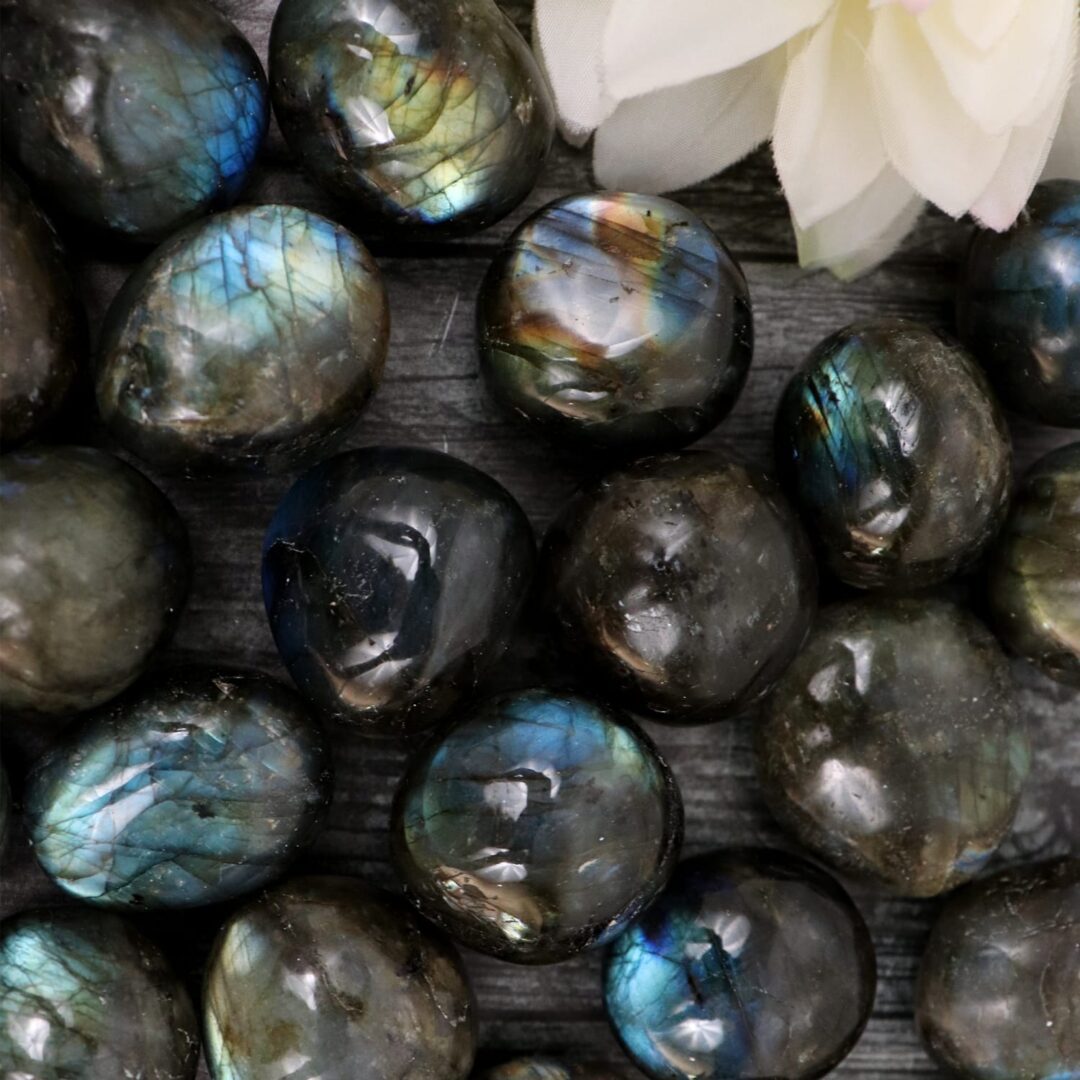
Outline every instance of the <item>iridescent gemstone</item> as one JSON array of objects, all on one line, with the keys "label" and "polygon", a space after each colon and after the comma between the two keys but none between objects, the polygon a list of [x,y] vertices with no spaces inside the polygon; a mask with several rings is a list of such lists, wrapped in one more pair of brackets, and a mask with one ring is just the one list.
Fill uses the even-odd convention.
[{"label": "iridescent gemstone", "polygon": [[575,195],[554,202],[528,219],[512,236],[489,269],[478,307],[481,371],[494,398],[513,415],[557,441],[625,454],[678,448],[709,432],[731,409],[745,381],[752,354],[752,319],[747,285],[738,264],[702,220],[687,209],[666,199],[623,192]]}]

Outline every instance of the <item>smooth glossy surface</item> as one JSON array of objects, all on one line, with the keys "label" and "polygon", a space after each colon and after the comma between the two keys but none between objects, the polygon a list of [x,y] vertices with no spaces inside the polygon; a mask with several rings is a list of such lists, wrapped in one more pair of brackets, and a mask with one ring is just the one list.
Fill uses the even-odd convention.
[{"label": "smooth glossy surface", "polygon": [[647,709],[660,719],[675,722],[708,722],[741,712],[767,693],[805,639],[815,608],[816,574],[810,550],[795,515],[769,481],[757,472],[729,462],[717,454],[691,451],[644,460],[587,485],[569,504],[550,530],[545,545],[545,591],[564,636],[568,655],[586,664],[591,678],[601,677],[635,709]]},{"label": "smooth glossy surface", "polygon": [[5,0],[1,4],[3,142],[12,159],[48,202],[87,225],[142,242],[158,241],[193,218],[234,202],[244,185],[268,125],[266,82],[257,55],[232,24],[203,0]]},{"label": "smooth glossy surface", "polygon": [[960,334],[979,361],[984,365],[1005,406],[1033,420],[1069,427],[1080,427],[1080,181],[1062,179],[1038,185],[1016,225],[1004,234],[986,230],[977,232],[969,249],[958,296],[957,320]]},{"label": "smooth glossy surface", "polygon": [[132,275],[110,309],[96,370],[97,404],[107,425],[128,450],[160,467],[293,465],[320,453],[348,432],[381,378],[389,335],[389,309],[379,270],[363,244],[348,231],[321,216],[294,206],[270,205],[232,210],[190,227],[164,244]]},{"label": "smooth glossy surface", "polygon": [[1047,454],[1031,468],[1015,496],[1009,517],[989,558],[987,599],[994,629],[1010,649],[1034,663],[1049,676],[1080,688],[1080,441]]},{"label": "smooth glossy surface", "polygon": [[862,588],[912,589],[941,581],[973,562],[992,538],[1005,516],[1011,480],[1010,442],[1004,420],[979,369],[963,349],[919,324],[897,320],[879,320],[851,325],[821,343],[787,385],[778,410],[775,431],[777,456],[782,478],[800,506],[832,572],[844,582]]},{"label": "smooth glossy surface", "polygon": [[806,645],[770,698],[755,734],[759,778],[768,807],[801,843],[846,871],[869,877],[904,895],[929,896],[948,890],[980,871],[1010,827],[1031,760],[1025,723],[1014,694],[1007,660],[987,628],[953,604],[934,599],[881,599],[852,601],[823,610]]},{"label": "smooth glossy surface", "polygon": [[486,227],[513,209],[532,189],[553,137],[553,108],[546,82],[522,37],[492,0],[283,0],[275,17],[269,46],[272,92],[276,117],[299,162],[317,181],[358,204],[363,214],[382,227],[411,232],[467,232]]},{"label": "smooth glossy surface", "polygon": [[64,252],[48,220],[34,204],[25,185],[9,170],[0,168],[0,441],[9,446],[30,436],[56,415],[70,390],[86,349],[84,317],[66,268]]},{"label": "smooth glossy surface", "polygon": [[262,674],[224,669],[189,669],[148,680],[116,703],[84,721],[38,763],[27,781],[26,816],[37,859],[52,879],[69,894],[103,907],[143,909],[189,907],[222,901],[252,890],[279,875],[315,835],[330,799],[329,747],[295,693]]},{"label": "smooth glossy surface", "polygon": [[1015,867],[967,887],[950,899],[933,927],[920,968],[916,1004],[917,1024],[930,1055],[952,1075],[977,1080],[1069,1080],[1080,1075],[1080,862],[1074,857]]},{"label": "smooth glossy surface", "polygon": [[730,411],[745,381],[752,354],[753,331],[749,295],[741,268],[704,222],[689,210],[664,198],[624,193],[591,193],[560,199],[533,215],[516,231],[493,262],[483,286],[478,307],[481,372],[492,395],[509,412],[556,441],[618,453],[638,453],[679,448],[708,432]]},{"label": "smooth glossy surface", "polygon": [[11,1080],[119,1080],[130,1076],[146,1080],[194,1080],[197,1065],[199,1041],[197,1020],[188,995],[156,946],[119,916],[79,907],[28,912],[0,923],[0,1066]]},{"label": "smooth glossy surface", "polygon": [[851,899],[831,877],[799,857],[765,849],[718,850],[681,863],[662,897],[611,946],[604,970],[605,1006],[617,1036],[638,1067],[655,1080],[807,1080],[825,1075],[852,1049],[870,1014],[876,982],[874,951],[867,927]]},{"label": "smooth glossy surface", "polygon": [[357,1080],[464,1080],[473,1062],[476,1024],[472,996],[459,958],[441,936],[396,900],[356,879],[335,877],[300,878],[274,888],[230,917],[219,936],[207,970],[204,994],[204,1024],[207,1058],[214,1080]]},{"label": "smooth glossy surface", "polygon": [[79,447],[49,447],[6,454],[0,461],[0,706],[13,713],[73,713],[104,702],[131,684],[175,625],[187,590],[189,570],[188,543],[183,523],[164,495],[138,471],[104,451]]},{"label": "smooth glossy surface", "polygon": [[431,725],[471,691],[504,650],[522,604],[533,568],[534,548],[529,523],[513,498],[489,476],[446,454],[412,448],[370,448],[343,453],[311,469],[294,484],[278,508],[264,541],[263,583],[266,608],[279,653],[300,689],[322,712],[354,723],[370,735],[408,734]]},{"label": "smooth glossy surface", "polygon": [[672,773],[645,736],[621,716],[578,696],[531,690],[493,698],[429,742],[417,756],[399,787],[391,823],[391,849],[407,894],[426,916],[471,948],[519,963],[553,963],[614,937],[664,886],[677,858],[682,832],[682,804]]},{"label": "smooth glossy surface", "polygon": [[568,1063],[545,1057],[518,1058],[479,1073],[475,1080],[619,1080],[618,1074],[604,1067]]}]

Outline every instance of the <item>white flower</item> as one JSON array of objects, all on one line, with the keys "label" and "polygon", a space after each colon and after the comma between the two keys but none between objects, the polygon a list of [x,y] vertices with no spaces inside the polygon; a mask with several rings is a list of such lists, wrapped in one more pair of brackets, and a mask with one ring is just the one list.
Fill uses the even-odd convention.
[{"label": "white flower", "polygon": [[579,146],[594,132],[594,171],[601,186],[647,192],[672,191],[720,171],[771,136],[776,165],[790,208],[803,265],[829,267],[846,278],[876,265],[896,247],[929,200],[955,218],[967,213],[998,231],[1012,224],[1041,174],[1080,178],[1080,81],[1072,86],[1078,39],[1078,0],[536,0],[534,41],[552,82],[564,135]]}]

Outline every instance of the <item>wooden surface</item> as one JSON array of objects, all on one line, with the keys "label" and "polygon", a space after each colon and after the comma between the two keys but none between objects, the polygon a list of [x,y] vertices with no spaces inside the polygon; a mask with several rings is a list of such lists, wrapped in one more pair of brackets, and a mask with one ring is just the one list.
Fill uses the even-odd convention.
[{"label": "wooden surface", "polygon": [[[353,442],[428,445],[459,456],[492,473],[518,498],[540,533],[574,485],[582,463],[559,459],[493,410],[478,382],[473,326],[476,289],[496,247],[525,215],[556,196],[591,187],[586,156],[558,144],[539,185],[524,207],[488,232],[455,243],[401,247],[375,238],[347,208],[331,202],[297,174],[275,128],[247,201],[290,201],[330,214],[368,238],[389,285],[394,326],[386,377]],[[710,223],[744,266],[753,296],[757,344],[750,380],[733,414],[702,445],[721,445],[745,460],[770,467],[769,431],[776,400],[788,373],[821,337],[858,317],[893,313],[949,328],[956,261],[968,230],[938,215],[928,215],[887,266],[849,286],[797,268],[788,220],[768,155],[760,152],[725,175],[677,196]],[[164,660],[250,664],[285,678],[265,622],[259,583],[259,543],[273,508],[291,477],[202,482],[160,478],[190,528],[196,560],[195,584],[178,635]],[[594,952],[554,968],[524,969],[474,955],[466,956],[481,1011],[481,1061],[495,1061],[517,1052],[546,1050],[579,1060],[607,1061],[634,1075],[606,1025],[599,990],[599,958]],[[761,804],[754,781],[749,720],[681,730],[646,724],[673,765],[687,803],[686,854],[734,843],[788,844]],[[920,1047],[912,1022],[912,978],[937,903],[894,899],[851,885],[873,932],[880,969],[874,1014],[861,1042],[834,1075],[882,1080],[938,1075]],[[1001,853],[1008,860],[1077,849],[1080,816],[1080,694],[1058,686],[1018,661],[1014,666],[1035,741],[1036,765],[1013,833]],[[336,732],[336,797],[327,828],[300,868],[356,874],[392,887],[385,842],[388,806],[405,751]],[[63,900],[37,868],[18,821],[3,867],[0,909],[4,913]],[[147,924],[196,985],[204,948],[225,911],[155,918]],[[93,327],[132,264],[94,261],[77,259]],[[25,767],[50,734],[45,726],[6,726],[2,735],[16,796]],[[274,0],[225,0],[220,4],[264,55]],[[1068,433],[1016,422],[1013,427],[1018,468],[1071,439]],[[524,29],[528,4],[504,5]],[[98,438],[92,428],[71,431],[71,438]]]}]

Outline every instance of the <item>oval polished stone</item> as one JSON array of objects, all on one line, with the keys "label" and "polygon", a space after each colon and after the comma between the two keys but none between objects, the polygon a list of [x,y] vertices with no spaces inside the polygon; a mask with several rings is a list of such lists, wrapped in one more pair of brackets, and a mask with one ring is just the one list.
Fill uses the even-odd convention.
[{"label": "oval polished stone", "polygon": [[1015,496],[1011,512],[989,558],[987,599],[994,629],[1010,649],[1024,657],[1053,678],[1080,688],[1080,441],[1047,454],[1032,467]]},{"label": "oval polished stone", "polygon": [[66,268],[63,250],[48,220],[34,204],[25,185],[8,169],[0,169],[0,382],[0,439],[6,447],[30,437],[57,414],[69,392],[86,349],[85,319]]},{"label": "oval polished stone", "polygon": [[749,293],[740,266],[702,220],[685,208],[664,198],[624,193],[590,193],[563,198],[543,208],[519,227],[490,266],[479,300],[478,323],[482,375],[495,400],[516,417],[558,442],[619,453],[637,453],[678,448],[706,434],[730,411],[745,381],[752,354],[753,332]]},{"label": "oval polished stone", "polygon": [[834,1068],[854,1046],[869,1016],[875,992],[876,968],[872,939],[858,910],[836,880],[800,857],[766,849],[717,850],[680,863],[665,893],[609,948],[604,971],[605,1005],[615,1033],[635,1064],[653,1080],[694,1080],[723,1077],[729,1080],[810,1080]]},{"label": "oval polished stone", "polygon": [[815,610],[816,576],[813,560],[798,520],[773,485],[757,472],[729,462],[714,453],[691,451],[643,460],[587,485],[569,504],[550,530],[545,543],[546,594],[558,621],[568,653],[588,664],[591,678],[601,677],[635,709],[647,709],[660,720],[692,723],[713,721],[745,710],[768,692],[804,640]]},{"label": "oval polished stone", "polygon": [[476,1080],[621,1080],[614,1071],[598,1066],[565,1063],[549,1057],[531,1057],[516,1059],[483,1071],[477,1076]]},{"label": "oval polished stone", "polygon": [[1080,985],[1080,859],[1064,858],[1012,868],[966,887],[949,900],[932,929],[921,964],[916,997],[916,1021],[929,1054],[950,1074],[978,1080],[1010,1079],[1063,1080],[1080,1076],[1080,1013],[1077,996]]},{"label": "oval polished stone", "polygon": [[292,487],[276,511],[263,544],[263,584],[266,609],[279,653],[302,692],[324,713],[356,724],[368,735],[405,735],[432,725],[473,689],[502,653],[520,612],[533,570],[534,546],[529,523],[514,499],[492,478],[452,456],[415,448],[369,448],[343,453],[309,470]]},{"label": "oval polished stone", "polygon": [[472,995],[460,959],[443,937],[394,899],[354,878],[310,876],[279,885],[232,916],[221,931],[209,961],[204,990],[204,1024],[207,1060],[214,1080],[357,1080],[461,1080],[469,1074],[475,1052],[476,1024]]},{"label": "oval polished stone", "polygon": [[840,580],[860,588],[910,589],[940,582],[971,563],[989,542],[1005,517],[1011,481],[1010,441],[1004,420],[979,369],[964,351],[926,327],[900,320],[879,320],[852,325],[821,342],[788,384],[776,413],[776,455],[784,478],[821,545],[827,565]]},{"label": "oval polished stone", "polygon": [[269,39],[273,107],[283,133],[302,165],[320,184],[357,203],[362,213],[382,227],[415,233],[463,233],[486,227],[514,209],[532,189],[552,142],[554,113],[547,84],[524,40],[492,0],[281,0]]},{"label": "oval polished stone", "polygon": [[85,224],[141,242],[159,241],[179,226],[236,200],[246,181],[267,128],[269,113],[265,78],[257,55],[236,28],[205,0],[8,0],[0,5],[0,30],[6,44],[2,52],[2,99],[4,143],[12,159],[51,203]]},{"label": "oval polished stone", "polygon": [[379,270],[360,240],[322,216],[293,206],[269,205],[236,209],[187,228],[160,247],[130,278],[112,305],[104,330],[96,374],[97,402],[104,421],[125,448],[158,466],[169,469],[222,466],[294,465],[327,449],[348,432],[380,381],[389,340],[389,309]]},{"label": "oval polished stone", "polygon": [[985,229],[976,233],[969,249],[958,295],[957,322],[962,338],[987,371],[1005,406],[1035,421],[1080,429],[1080,181],[1062,179],[1038,185],[1016,225],[1004,234]]},{"label": "oval polished stone", "polygon": [[262,674],[224,669],[188,669],[151,679],[79,726],[37,764],[27,781],[26,814],[34,851],[44,870],[64,891],[102,907],[147,909],[189,907],[222,901],[257,888],[280,874],[314,837],[330,801],[329,751],[321,731],[305,712],[297,694]]},{"label": "oval polished stone", "polygon": [[199,1037],[196,1015],[184,987],[156,946],[120,916],[76,907],[27,912],[0,922],[0,1061],[7,1077],[31,1080],[114,1080],[134,1076],[148,1080],[194,1080],[198,1059]]},{"label": "oval polished stone", "polygon": [[672,871],[682,839],[682,803],[674,777],[649,740],[624,718],[579,696],[531,690],[492,698],[428,742],[411,764],[399,787],[391,820],[391,851],[407,895],[428,918],[473,949],[521,963],[553,963],[611,939],[660,891]]},{"label": "oval polished stone", "polygon": [[1008,661],[987,629],[956,605],[936,599],[878,598],[840,604],[823,610],[805,647],[778,684],[755,731],[758,773],[767,806],[801,843],[845,871],[871,878],[906,896],[931,896],[952,888],[976,874],[993,853],[1011,825],[1030,762],[1026,723],[1013,691]]},{"label": "oval polished stone", "polygon": [[112,455],[96,449],[64,446],[17,451],[0,458],[0,706],[15,713],[72,713],[95,706],[117,695],[135,680],[176,624],[189,584],[189,552],[185,527],[166,496],[139,472]]}]

